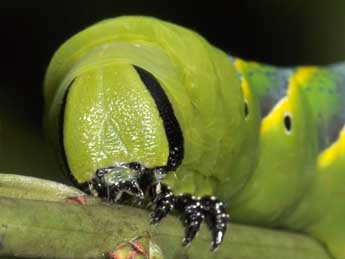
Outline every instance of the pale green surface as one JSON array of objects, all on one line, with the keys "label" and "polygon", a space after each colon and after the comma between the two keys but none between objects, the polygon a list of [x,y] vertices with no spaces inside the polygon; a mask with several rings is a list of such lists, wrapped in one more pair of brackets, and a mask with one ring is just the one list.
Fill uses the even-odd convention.
[{"label": "pale green surface", "polygon": [[[314,171],[315,177],[306,195],[292,215],[287,220],[284,224],[292,229],[302,229],[323,242],[335,258],[345,258],[344,205],[344,190],[343,185],[345,174],[345,163],[344,159],[345,149],[345,141],[343,128],[345,123],[345,103],[344,99],[345,88],[343,83],[344,73],[344,68],[342,64],[336,66],[324,68],[310,67],[299,68],[292,79],[293,83],[302,88],[312,110],[312,115],[307,118],[313,122],[313,127],[318,131],[318,147],[322,152],[319,154],[317,162],[317,170]],[[342,68],[343,73],[334,73],[335,70],[341,71]],[[336,133],[338,137],[333,139]]]},{"label": "pale green surface", "polygon": [[320,151],[331,144],[331,134],[336,126],[339,122],[345,124],[345,118],[338,117],[338,113],[343,113],[342,106],[344,106],[344,94],[345,88],[342,81],[338,80],[337,76],[330,70],[326,67],[300,67],[290,79],[292,84],[302,89],[307,100],[306,104],[311,107],[311,115],[307,119],[312,122],[314,127],[318,132],[318,149]]},{"label": "pale green surface", "polygon": [[[294,83],[301,87],[306,94],[306,97],[312,108],[312,113],[313,119],[320,124],[325,124],[329,123],[334,115],[340,111],[341,104],[342,100],[340,101],[341,95],[337,94],[337,80],[335,75],[328,71],[324,68],[314,67],[302,67],[297,70],[295,74],[291,80],[295,81]],[[319,114],[322,114],[321,119]]]},{"label": "pale green surface", "polygon": [[4,174],[0,173],[0,196],[2,197],[15,198],[37,200],[54,201],[62,201],[67,198],[75,197],[86,195],[78,189],[71,187],[67,186],[63,184],[52,181],[39,179],[39,178],[13,174]]},{"label": "pale green surface", "polygon": [[65,113],[64,126],[64,139],[66,155],[70,169],[77,180],[82,183],[91,179],[97,169],[111,165],[136,161],[149,168],[166,165],[169,152],[169,148],[162,120],[159,115],[155,102],[141,81],[137,73],[132,66],[124,64],[112,64],[96,68],[79,76],[72,84],[68,95]]},{"label": "pale green surface", "polygon": [[[214,193],[226,201],[229,201],[233,196],[241,190],[246,183],[256,165],[256,158],[258,150],[258,140],[260,121],[258,105],[259,105],[257,100],[248,89],[248,84],[241,79],[241,88],[243,96],[240,107],[240,113],[244,113],[245,103],[247,101],[249,113],[248,116],[244,118],[244,122],[240,130],[242,131],[240,135],[243,135],[241,148],[238,153],[237,165],[228,171],[224,170],[224,174],[216,177],[222,176],[219,182],[217,182]],[[213,53],[214,59],[218,59],[217,68],[220,72],[219,73],[225,74],[230,70],[228,60],[223,58],[223,52],[216,49]],[[231,92],[225,91],[221,94],[224,95],[228,103],[231,103],[233,99]],[[224,161],[228,158],[229,151],[226,149],[218,154]],[[223,85],[227,85],[231,83],[231,80],[226,77],[219,77]],[[233,115],[229,113],[224,116],[223,120],[231,120]],[[230,131],[228,138],[239,137],[237,134],[232,136]],[[236,76],[235,74],[231,74],[232,78]],[[227,161],[230,163],[233,161]]]},{"label": "pale green surface", "polygon": [[[253,175],[240,193],[234,197],[230,204],[230,211],[232,211],[232,216],[236,221],[266,225],[281,225],[282,219],[290,208],[294,206],[302,196],[311,180],[312,174],[312,167],[315,163],[316,153],[315,136],[317,135],[313,131],[309,120],[306,120],[310,114],[310,110],[302,91],[297,87],[289,86],[289,90],[285,94],[273,108],[267,116],[262,119],[260,131],[258,158],[258,164],[254,171]],[[248,81],[249,89],[252,93],[261,89],[269,89],[275,86],[272,78],[279,77],[271,73],[279,73],[277,69],[267,73],[268,70],[256,64],[244,63],[239,71],[243,74],[244,79]],[[284,125],[284,117],[288,113],[292,121],[292,128],[291,132],[287,131]],[[256,99],[265,99],[264,94],[271,94],[271,90],[266,93],[262,92]],[[262,80],[253,80],[258,78]]]},{"label": "pale green surface", "polygon": [[318,158],[318,168],[316,178],[306,196],[299,205],[296,211],[294,212],[286,223],[291,229],[303,229],[311,235],[322,241],[335,258],[345,258],[345,226],[344,221],[345,209],[344,205],[345,191],[344,187],[345,177],[344,169],[345,167],[345,131],[344,128],[335,143],[321,153]]}]

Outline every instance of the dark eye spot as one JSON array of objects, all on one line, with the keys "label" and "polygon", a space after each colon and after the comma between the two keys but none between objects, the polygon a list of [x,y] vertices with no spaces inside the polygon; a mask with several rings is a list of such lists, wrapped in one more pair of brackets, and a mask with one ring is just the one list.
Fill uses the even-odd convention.
[{"label": "dark eye spot", "polygon": [[244,112],[245,118],[247,118],[249,114],[249,110],[248,103],[245,99],[244,104]]},{"label": "dark eye spot", "polygon": [[290,113],[286,113],[284,116],[284,126],[288,134],[289,133],[290,133],[292,129],[292,120],[291,115]]}]

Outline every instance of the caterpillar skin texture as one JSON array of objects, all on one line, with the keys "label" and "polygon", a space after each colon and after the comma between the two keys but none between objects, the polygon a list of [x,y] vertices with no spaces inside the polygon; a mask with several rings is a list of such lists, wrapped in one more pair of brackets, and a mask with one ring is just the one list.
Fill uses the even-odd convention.
[{"label": "caterpillar skin texture", "polygon": [[213,237],[212,249],[216,248],[222,241],[229,220],[227,210],[234,221],[273,227],[283,227],[308,233],[323,242],[336,258],[345,258],[345,232],[342,228],[345,209],[341,199],[345,164],[345,86],[345,66],[340,64],[326,67],[306,67],[283,69],[231,57],[211,45],[199,35],[185,28],[149,17],[119,17],[96,24],[77,34],[61,46],[52,59],[45,76],[45,126],[66,170],[76,185],[89,192],[115,201],[121,199],[124,192],[139,200],[149,196],[147,189],[153,189],[155,207],[150,222],[157,223],[173,210],[184,215],[186,230],[183,245],[188,245],[194,237],[203,219],[207,217]]}]

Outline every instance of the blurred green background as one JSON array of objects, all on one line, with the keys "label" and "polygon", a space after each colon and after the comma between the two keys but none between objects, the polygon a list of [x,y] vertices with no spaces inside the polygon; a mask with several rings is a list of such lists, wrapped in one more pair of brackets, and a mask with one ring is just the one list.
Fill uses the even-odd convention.
[{"label": "blurred green background", "polygon": [[1,53],[0,64],[1,68],[0,95],[0,171],[21,171],[29,175],[50,170],[53,176],[57,166],[43,140],[41,131],[42,97],[42,81],[45,69],[53,53],[60,44],[75,33],[97,21],[110,17],[129,14],[149,15],[172,21],[198,31],[214,44],[234,55],[280,65],[313,64],[325,64],[345,60],[345,1],[328,1],[268,0],[257,1],[249,0],[221,1],[185,1],[181,3],[174,1],[123,1],[99,0],[69,1],[65,0],[55,1],[17,1],[13,0],[0,3],[0,41]]}]

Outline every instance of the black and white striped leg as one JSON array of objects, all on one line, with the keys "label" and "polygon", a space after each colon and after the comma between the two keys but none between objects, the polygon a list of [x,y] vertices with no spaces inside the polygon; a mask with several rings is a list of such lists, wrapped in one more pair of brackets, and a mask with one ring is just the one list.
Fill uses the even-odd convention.
[{"label": "black and white striped leg", "polygon": [[226,212],[223,203],[216,198],[207,196],[201,198],[192,196],[188,194],[178,196],[174,196],[171,190],[166,186],[162,184],[159,189],[159,191],[154,201],[155,207],[153,212],[151,215],[151,224],[157,224],[174,209],[179,214],[183,216],[185,228],[185,236],[182,243],[184,246],[188,246],[194,238],[199,230],[200,226],[204,219],[205,219],[212,233],[212,239],[211,250],[214,250],[221,244],[229,222],[229,216]]},{"label": "black and white striped leg", "polygon": [[176,199],[170,188],[165,185],[161,185],[160,183],[156,185],[156,190],[153,191],[155,191],[157,196],[156,197],[153,202],[155,206],[154,209],[153,213],[151,214],[151,218],[150,223],[153,224],[158,224],[162,218],[163,218],[173,210],[175,206],[176,200]]},{"label": "black and white striped leg", "polygon": [[208,225],[212,232],[212,239],[211,250],[215,250],[222,242],[230,219],[229,215],[226,211],[224,206],[223,203],[216,198],[212,196],[213,197],[203,197],[201,200],[202,205],[203,203],[203,208],[206,214],[208,220],[207,221]]},{"label": "black and white striped leg", "polygon": [[205,213],[203,209],[203,206],[199,199],[197,199],[189,195],[185,195],[178,197],[177,204],[177,209],[183,213],[185,229],[185,236],[182,242],[183,246],[188,246],[194,238],[199,230],[201,224],[205,217]]}]

